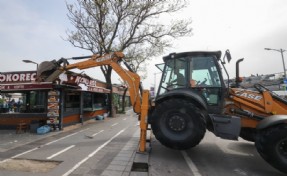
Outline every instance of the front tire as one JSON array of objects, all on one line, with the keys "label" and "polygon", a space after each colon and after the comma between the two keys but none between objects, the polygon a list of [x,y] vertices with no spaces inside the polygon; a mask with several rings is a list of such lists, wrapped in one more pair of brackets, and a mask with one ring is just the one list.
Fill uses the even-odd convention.
[{"label": "front tire", "polygon": [[206,130],[206,124],[205,119],[203,115],[198,108],[188,101],[180,99],[171,99],[163,102],[156,106],[155,110],[152,116],[151,127],[156,138],[159,142],[167,147],[174,149],[183,150],[191,148],[199,144],[205,134]]},{"label": "front tire", "polygon": [[279,170],[284,173],[287,173],[287,124],[280,124],[282,125],[275,126],[264,130],[258,133],[258,135],[256,138],[255,145],[259,154],[261,155],[263,159],[275,168]]}]

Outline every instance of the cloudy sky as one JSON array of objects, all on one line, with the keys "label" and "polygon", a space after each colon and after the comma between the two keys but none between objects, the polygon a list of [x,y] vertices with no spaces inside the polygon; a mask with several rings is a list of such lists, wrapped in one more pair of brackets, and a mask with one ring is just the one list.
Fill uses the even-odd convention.
[{"label": "cloudy sky", "polygon": [[[237,59],[245,58],[241,65],[241,76],[247,76],[254,74],[267,74],[281,72],[283,71],[282,60],[280,52],[263,50],[264,48],[287,49],[287,0],[281,0],[196,0],[190,0],[190,6],[177,16],[182,17],[188,17],[192,18],[193,35],[189,37],[184,38],[174,41],[174,47],[165,52],[163,56],[173,52],[178,52],[198,50],[209,50],[209,51],[229,49],[233,59],[227,68],[231,77],[235,76],[235,63]],[[75,48],[69,43],[62,39],[66,37],[65,30],[72,27],[66,16],[67,12],[64,0],[19,0],[15,1],[0,0],[1,11],[0,12],[0,55],[1,61],[0,68],[0,72],[29,70],[33,70],[37,67],[33,64],[22,63],[22,59],[29,59],[39,63],[46,60],[58,59],[62,57],[67,57],[89,55],[88,51]],[[155,63],[162,63],[161,56],[153,59],[149,64],[150,71],[146,80],[144,80],[144,88],[154,85],[154,73],[158,72],[154,66]],[[96,78],[104,81],[103,76],[97,68],[86,71],[88,74]],[[287,50],[284,55],[287,62]],[[159,80],[159,74],[155,77]]]}]

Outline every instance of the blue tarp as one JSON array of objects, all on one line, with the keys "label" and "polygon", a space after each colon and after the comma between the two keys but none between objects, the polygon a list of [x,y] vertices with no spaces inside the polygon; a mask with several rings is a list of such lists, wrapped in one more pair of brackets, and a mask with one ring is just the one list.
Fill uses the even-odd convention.
[{"label": "blue tarp", "polygon": [[37,129],[37,134],[44,134],[50,132],[50,127],[47,125],[43,125],[45,126],[42,126],[38,128]]}]

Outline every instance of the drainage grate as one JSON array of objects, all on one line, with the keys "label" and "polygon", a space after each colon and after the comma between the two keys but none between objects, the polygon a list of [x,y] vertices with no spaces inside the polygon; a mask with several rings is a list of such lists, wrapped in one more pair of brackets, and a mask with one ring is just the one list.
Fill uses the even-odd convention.
[{"label": "drainage grate", "polygon": [[44,173],[49,171],[54,168],[59,164],[62,162],[58,161],[53,161],[41,160],[23,159],[7,159],[6,161],[2,162],[0,162],[0,172],[1,170],[18,171],[26,172],[39,173]]},{"label": "drainage grate", "polygon": [[148,172],[148,164],[146,163],[133,162],[133,164],[131,170],[131,171],[140,172]]}]

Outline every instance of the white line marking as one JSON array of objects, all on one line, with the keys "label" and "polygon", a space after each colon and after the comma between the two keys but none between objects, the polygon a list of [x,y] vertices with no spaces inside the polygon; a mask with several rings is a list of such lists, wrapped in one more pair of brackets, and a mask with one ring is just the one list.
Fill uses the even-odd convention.
[{"label": "white line marking", "polygon": [[89,129],[88,127],[87,129],[81,130],[79,131],[66,136],[58,139],[45,144],[46,145],[50,145],[51,144],[59,141],[69,137],[79,133]]},{"label": "white line marking", "polygon": [[122,119],[124,120],[128,119],[126,118]]},{"label": "white line marking", "polygon": [[92,135],[92,136],[96,136],[98,134],[103,132],[105,130],[102,130],[98,132]]},{"label": "white line marking", "polygon": [[3,163],[10,160],[12,157],[12,159],[16,158],[23,155],[31,152],[43,147],[44,146],[49,145],[56,142],[66,138],[74,135],[81,132],[89,129],[88,127],[87,129],[81,130],[77,132],[71,134],[61,138],[57,140],[55,140],[40,146],[29,150],[24,152],[11,157],[11,158],[7,159],[0,161],[0,163]]},{"label": "white line marking", "polygon": [[76,146],[74,145],[72,145],[54,154],[49,157],[47,157],[47,159],[51,159],[61,154],[62,153],[63,153],[68,150]]},{"label": "white line marking", "polygon": [[45,145],[49,145],[64,139],[79,133],[80,132],[75,132],[77,133],[73,133],[64,137],[58,139],[45,144]]},{"label": "white line marking", "polygon": [[7,162],[11,160],[11,158],[10,158],[0,161],[0,164],[3,163]]},{"label": "white line marking", "polygon": [[201,176],[201,175],[195,164],[194,164],[190,158],[187,154],[186,151],[181,151],[182,154],[185,160],[191,171],[194,176]]},{"label": "white line marking", "polygon": [[116,124],[110,125],[113,126],[118,125],[118,123],[114,123]]},{"label": "white line marking", "polygon": [[14,141],[9,142],[2,144],[0,144],[1,146],[8,145],[13,143],[17,143],[19,141],[16,140]]},{"label": "white line marking", "polygon": [[67,176],[69,175],[75,170],[79,167],[82,165],[80,164],[82,164],[92,157],[103,148],[108,144],[115,138],[125,131],[127,129],[124,129],[120,131],[114,136],[107,141],[96,149],[96,150],[91,153],[85,158],[79,162],[72,168],[62,175],[63,176]]},{"label": "white line marking", "polygon": [[41,147],[37,147],[35,148],[34,148],[30,150],[23,152],[14,156],[13,156],[10,158],[0,161],[0,163],[3,163],[10,160],[20,156],[31,152],[38,149],[39,148]]},{"label": "white line marking", "polygon": [[[13,159],[20,156],[31,152],[40,148],[42,146],[38,147],[37,147],[29,150],[16,155],[11,157]],[[1,161],[3,162],[6,160]],[[8,158],[7,160],[9,160]]]}]

